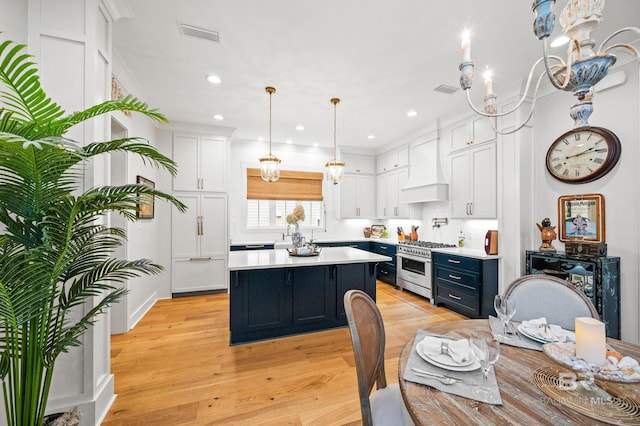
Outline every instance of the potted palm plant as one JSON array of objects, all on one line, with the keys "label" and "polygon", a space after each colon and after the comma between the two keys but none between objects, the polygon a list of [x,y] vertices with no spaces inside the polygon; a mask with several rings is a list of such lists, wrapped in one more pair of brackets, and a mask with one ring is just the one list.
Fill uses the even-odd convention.
[{"label": "potted palm plant", "polygon": [[168,170],[172,175],[177,172],[176,164],[139,137],[81,144],[63,137],[71,127],[99,115],[121,110],[141,113],[155,121],[167,121],[163,115],[131,96],[118,100],[110,100],[82,111],[68,114],[45,94],[40,84],[36,66],[22,45],[5,40],[0,46],[0,377],[2,382],[7,422],[11,426],[42,425],[56,360],[60,354],[81,343],[79,339],[94,323],[98,316],[125,294],[120,283],[142,274],[158,274],[163,268],[147,259],[133,260],[116,259],[112,254],[126,240],[124,230],[106,225],[103,219],[107,213],[120,214],[135,221],[141,195],[157,197],[167,200],[184,212],[185,206],[170,195],[139,184],[93,187],[83,191],[82,178],[83,166],[90,158],[118,151],[138,155],[147,163]]}]

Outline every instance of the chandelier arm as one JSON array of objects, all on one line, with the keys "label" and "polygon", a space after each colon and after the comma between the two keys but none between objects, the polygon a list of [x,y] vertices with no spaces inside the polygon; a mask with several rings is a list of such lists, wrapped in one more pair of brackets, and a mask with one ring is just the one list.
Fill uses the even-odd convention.
[{"label": "chandelier arm", "polygon": [[[565,90],[569,81],[570,77],[571,65],[571,55],[568,56],[569,63],[565,64],[563,60],[556,56],[548,54],[548,43],[547,38],[543,38],[543,58],[547,75],[548,75],[550,81],[554,87],[560,90]],[[554,59],[558,60],[561,64],[561,66],[565,66],[567,71],[566,70],[565,80],[563,84],[558,83],[553,76],[552,69],[553,67],[550,63],[549,59]]]},{"label": "chandelier arm", "polygon": [[543,78],[546,74],[544,71],[539,77],[535,88],[533,100],[528,117],[526,119],[521,125],[514,129],[509,131],[502,131],[497,129],[497,116],[496,119],[496,125],[490,119],[490,123],[493,129],[497,134],[504,135],[509,135],[514,133],[518,131],[528,124],[532,117],[535,110],[536,103],[537,99],[537,93],[541,82]]},{"label": "chandelier arm", "polygon": [[615,44],[608,47],[603,51],[601,53],[603,54],[607,53],[612,50],[619,48],[623,48],[628,50],[633,54],[639,59],[640,59],[640,52],[634,47],[632,45],[620,43],[621,44]]},{"label": "chandelier arm", "polygon": [[[616,31],[606,38],[601,44],[598,50],[598,52],[602,52],[604,45],[617,35],[627,31],[632,31],[639,35],[640,35],[640,28],[636,27],[625,27]],[[611,47],[606,49],[606,50],[610,50]]]},{"label": "chandelier arm", "polygon": [[[466,90],[467,96],[467,100],[470,107],[478,114],[487,117],[500,117],[508,115],[516,111],[522,104],[527,97],[527,94],[529,91],[533,76],[534,72],[536,68],[544,58],[539,58],[534,64],[531,68],[527,79],[527,83],[522,97],[518,103],[511,110],[498,114],[490,114],[480,110],[474,106],[470,98],[470,90]],[[537,88],[539,85],[539,81],[534,92],[534,100],[535,98],[535,93],[537,93]],[[544,75],[547,73],[544,72],[540,75]],[[559,59],[558,57],[552,57],[555,59]]]}]

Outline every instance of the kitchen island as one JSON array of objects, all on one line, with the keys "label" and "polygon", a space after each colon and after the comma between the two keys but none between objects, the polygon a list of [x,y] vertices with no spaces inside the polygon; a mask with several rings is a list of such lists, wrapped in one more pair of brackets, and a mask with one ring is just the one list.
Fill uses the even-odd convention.
[{"label": "kitchen island", "polygon": [[324,247],[318,256],[298,257],[291,256],[286,249],[237,251],[229,253],[228,269],[230,274],[230,344],[236,344],[328,329],[345,326],[347,322],[343,302],[343,294],[352,288],[364,291],[375,300],[376,265],[380,262],[390,261],[389,257],[350,247]]}]

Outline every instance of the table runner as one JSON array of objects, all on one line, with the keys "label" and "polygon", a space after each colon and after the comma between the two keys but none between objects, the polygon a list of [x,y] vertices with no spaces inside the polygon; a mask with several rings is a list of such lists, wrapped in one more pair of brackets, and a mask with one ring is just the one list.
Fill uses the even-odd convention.
[{"label": "table runner", "polygon": [[[403,374],[403,379],[412,382],[430,386],[440,391],[453,394],[478,401],[494,405],[503,405],[494,371],[495,365],[490,371],[487,380],[487,385],[489,393],[485,395],[474,395],[474,389],[483,386],[483,375],[481,369],[468,372],[459,372],[441,368],[429,363],[421,358],[418,354],[416,348],[417,343],[423,340],[425,336],[430,335],[443,337],[438,335],[430,333],[424,330],[418,330]],[[411,369],[415,367],[433,373],[449,376],[469,382],[477,383],[477,386],[473,386],[460,382],[452,384],[443,384],[438,379],[419,376],[413,373]]]}]

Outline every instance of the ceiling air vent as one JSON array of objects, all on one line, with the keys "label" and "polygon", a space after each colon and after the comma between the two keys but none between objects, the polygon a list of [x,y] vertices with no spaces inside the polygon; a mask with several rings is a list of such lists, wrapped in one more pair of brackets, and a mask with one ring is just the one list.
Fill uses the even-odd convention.
[{"label": "ceiling air vent", "polygon": [[443,93],[448,94],[452,94],[458,91],[458,88],[456,87],[445,85],[444,84],[435,88],[434,91]]},{"label": "ceiling air vent", "polygon": [[197,38],[203,39],[214,42],[219,43],[219,33],[216,31],[200,28],[182,23],[179,23],[180,32],[184,35]]}]

